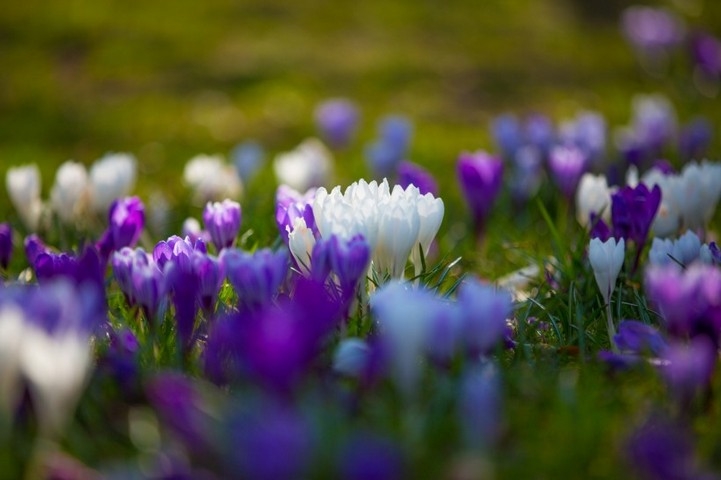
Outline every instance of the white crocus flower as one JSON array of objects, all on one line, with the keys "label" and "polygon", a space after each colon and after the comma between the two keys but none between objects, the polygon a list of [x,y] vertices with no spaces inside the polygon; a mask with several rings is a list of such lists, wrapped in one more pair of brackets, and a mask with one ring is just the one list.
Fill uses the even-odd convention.
[{"label": "white crocus flower", "polygon": [[74,331],[59,332],[51,335],[40,327],[28,324],[25,331],[20,359],[23,373],[28,382],[41,425],[48,430],[48,433],[60,431],[77,403],[91,366],[91,349],[89,339]]},{"label": "white crocus flower", "polygon": [[694,230],[703,228],[713,215],[721,193],[721,166],[705,162],[700,165],[696,163],[690,163],[685,166],[680,176],[682,186],[681,190],[683,223],[685,228]]},{"label": "white crocus flower", "polygon": [[115,153],[105,155],[91,166],[89,174],[91,207],[96,211],[102,213],[106,212],[113,201],[129,194],[133,188],[136,178],[137,161],[134,156],[126,153]]},{"label": "white crocus flower", "polygon": [[591,239],[589,246],[589,260],[591,264],[597,284],[604,299],[607,313],[607,325],[609,337],[612,346],[615,348],[614,335],[615,337],[615,328],[611,314],[610,299],[616,283],[618,275],[623,265],[625,256],[625,243],[622,237],[618,242],[612,237],[605,242],[597,238]]},{"label": "white crocus flower", "polygon": [[40,172],[36,164],[12,167],[7,171],[6,180],[6,186],[9,197],[24,224],[31,230],[37,229],[42,211],[42,203],[40,198],[41,182]]},{"label": "white crocus flower", "polygon": [[307,227],[304,218],[298,217],[293,222],[292,230],[288,227],[289,231],[288,240],[289,249],[299,266],[303,274],[309,275],[313,248],[315,244],[315,238],[311,229]]},{"label": "white crocus flower", "polygon": [[219,201],[229,198],[238,198],[242,193],[243,186],[236,170],[232,165],[226,163],[221,156],[198,155],[189,160],[184,169],[184,182],[194,191],[194,201],[201,204],[205,204],[209,201]]},{"label": "white crocus flower", "polygon": [[406,263],[413,247],[417,245],[420,226],[420,220],[417,208],[412,199],[412,193],[407,196],[400,186],[396,186],[389,200],[382,204],[379,209],[378,236],[378,242],[373,257],[374,263],[381,272],[389,272],[393,278],[401,278]]},{"label": "white crocus flower", "polygon": [[[437,233],[441,225],[444,215],[444,204],[442,199],[433,197],[430,193],[418,196],[417,207],[420,220],[420,224],[418,238],[418,243],[422,249],[424,257],[427,257],[431,244]],[[414,266],[416,276],[420,273],[422,266],[420,253],[416,245],[411,252],[411,259]]]},{"label": "white crocus flower", "polygon": [[21,344],[24,335],[25,323],[24,315],[21,309],[13,305],[4,305],[0,311],[0,413],[8,417],[12,415],[20,392],[20,360]]},{"label": "white crocus flower", "polygon": [[581,178],[576,194],[576,203],[577,219],[582,226],[589,226],[591,213],[602,216],[603,220],[608,223],[610,221],[611,207],[611,196],[614,190],[609,187],[605,175],[594,175],[590,173],[586,173]]},{"label": "white crocus flower", "polygon": [[53,210],[64,223],[74,223],[77,219],[81,218],[87,205],[89,193],[88,189],[89,181],[88,174],[84,165],[71,161],[67,161],[60,166],[56,172],[55,181],[50,193],[50,202]]},{"label": "white crocus flower", "polygon": [[298,191],[306,191],[313,187],[318,187],[326,183],[330,174],[332,165],[332,156],[326,147],[318,139],[312,138],[306,140],[292,151],[279,154],[274,161],[274,170],[279,183],[287,185]]},{"label": "white crocus flower", "polygon": [[680,228],[681,220],[681,205],[683,200],[681,191],[682,183],[680,178],[675,175],[667,175],[654,167],[642,176],[641,180],[650,190],[653,186],[658,185],[662,192],[660,206],[652,224],[651,230],[655,236],[662,237],[667,237],[675,235]]}]

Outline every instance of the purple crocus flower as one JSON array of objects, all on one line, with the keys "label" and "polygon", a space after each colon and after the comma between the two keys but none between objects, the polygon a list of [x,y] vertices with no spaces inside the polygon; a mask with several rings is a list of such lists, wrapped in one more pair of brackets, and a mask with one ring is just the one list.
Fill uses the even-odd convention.
[{"label": "purple crocus flower", "polygon": [[419,165],[408,161],[403,161],[398,165],[397,176],[397,182],[404,190],[410,185],[416,186],[422,195],[430,193],[436,197],[438,196],[438,185],[431,173]]},{"label": "purple crocus flower", "polygon": [[171,294],[171,298],[175,311],[175,318],[177,325],[178,337],[183,348],[186,352],[190,350],[194,340],[193,336],[199,304],[200,280],[189,258],[187,260],[166,262],[163,272],[165,277],[167,291]]},{"label": "purple crocus flower", "polygon": [[3,269],[7,269],[10,262],[13,247],[12,234],[13,233],[10,224],[6,223],[0,223],[0,265]]},{"label": "purple crocus flower", "polygon": [[511,294],[507,291],[489,285],[485,285],[475,278],[468,278],[460,285],[458,293],[458,305],[462,313],[462,337],[466,343],[466,347],[472,355],[488,354],[501,342],[508,333],[509,328],[506,320],[511,316],[513,304]]},{"label": "purple crocus flower", "polygon": [[527,143],[537,148],[545,157],[548,153],[555,140],[554,126],[550,119],[546,116],[541,114],[533,114],[528,117],[525,122],[525,135]]},{"label": "purple crocus flower", "polygon": [[332,271],[336,274],[342,291],[353,294],[359,281],[366,274],[370,260],[370,246],[362,235],[357,235],[348,240],[343,240],[333,234],[328,241],[330,245],[330,263]]},{"label": "purple crocus flower", "polygon": [[636,245],[637,251],[634,270],[637,266],[651,226],[659,207],[661,200],[661,189],[657,184],[650,190],[642,182],[635,187],[626,186],[613,193],[611,210],[613,233],[617,239],[623,238],[627,241],[632,240]]},{"label": "purple crocus flower", "polygon": [[108,327],[107,334],[110,339],[109,348],[99,360],[99,366],[115,379],[122,388],[123,393],[130,394],[134,390],[136,381],[139,379],[139,373],[140,369],[138,359],[138,354],[140,347],[137,337],[128,329],[124,328],[116,331]]},{"label": "purple crocus flower", "polygon": [[315,111],[315,118],[317,126],[322,138],[334,148],[342,148],[347,146],[356,131],[358,125],[359,115],[358,109],[354,103],[346,99],[330,99],[319,104]]},{"label": "purple crocus flower", "polygon": [[639,355],[647,352],[658,356],[666,346],[666,342],[656,328],[635,320],[624,320],[619,324],[618,331],[614,338],[614,342],[619,349],[623,351]]},{"label": "purple crocus flower", "polygon": [[241,207],[239,203],[227,199],[222,202],[208,202],[203,213],[203,221],[206,229],[209,233],[212,241],[218,252],[225,248],[232,247],[238,234],[241,223]]},{"label": "purple crocus flower", "polygon": [[512,158],[513,168],[509,182],[512,197],[516,204],[523,204],[537,192],[541,184],[543,161],[541,152],[535,147],[530,145],[522,147],[517,150]]},{"label": "purple crocus flower", "polygon": [[132,295],[131,296],[136,304],[143,307],[150,321],[154,321],[160,304],[164,297],[165,293],[165,279],[163,273],[155,262],[149,261],[144,262],[136,260],[133,264],[131,274]]},{"label": "purple crocus flower", "polygon": [[406,118],[399,116],[387,116],[381,122],[379,128],[379,139],[374,143],[367,147],[365,153],[367,161],[376,178],[390,177],[397,169],[398,164],[404,159],[409,146],[412,133],[412,125]]},{"label": "purple crocus flower", "polygon": [[465,374],[461,382],[458,405],[458,421],[462,428],[464,438],[467,445],[474,448],[487,448],[493,445],[500,432],[502,413],[501,414],[502,401],[501,388],[499,375],[495,366],[488,364],[472,370]]},{"label": "purple crocus flower", "polygon": [[721,76],[721,41],[715,37],[704,32],[699,32],[694,35],[691,40],[691,49],[692,55],[698,67],[704,74],[712,79],[718,80]]},{"label": "purple crocus flower", "polygon": [[388,439],[367,433],[358,433],[348,440],[341,450],[339,460],[339,478],[346,480],[392,480],[404,478],[405,467],[402,452],[396,444]]},{"label": "purple crocus flower", "polygon": [[223,266],[225,274],[238,295],[239,304],[248,307],[256,307],[270,302],[277,293],[287,274],[289,267],[287,250],[281,250],[273,252],[269,249],[261,249],[252,254],[235,249],[227,249],[220,253],[219,261]]},{"label": "purple crocus flower", "polygon": [[688,344],[674,343],[664,350],[662,357],[668,363],[662,367],[662,373],[672,393],[682,404],[686,405],[693,399],[696,394],[709,386],[718,358],[718,354],[713,342],[706,337],[700,336],[691,340]]},{"label": "purple crocus flower", "polygon": [[491,126],[491,132],[494,138],[496,144],[504,156],[509,159],[514,157],[518,149],[522,146],[524,141],[520,123],[514,115],[510,114],[504,114],[493,119]]},{"label": "purple crocus flower", "polygon": [[225,277],[223,266],[216,257],[208,254],[205,254],[195,251],[191,257],[193,269],[199,279],[198,300],[203,311],[208,314],[213,313],[219,292]]},{"label": "purple crocus flower", "polygon": [[703,158],[708,150],[713,136],[713,127],[707,119],[702,117],[698,117],[689,122],[681,131],[679,139],[679,150],[682,161],[690,161],[696,159]]},{"label": "purple crocus flower", "polygon": [[630,44],[641,53],[649,55],[657,55],[670,48],[679,44],[683,37],[683,26],[680,19],[665,9],[640,6],[634,6],[626,9],[622,16],[622,24],[623,32]]},{"label": "purple crocus flower", "polygon": [[549,166],[552,178],[558,186],[565,198],[569,200],[573,198],[580,179],[587,167],[587,156],[580,148],[573,146],[558,146],[551,149],[549,156]]},{"label": "purple crocus flower", "polygon": [[114,200],[110,207],[108,219],[109,224],[107,229],[103,234],[97,245],[99,251],[106,262],[111,252],[126,247],[134,247],[139,238],[145,223],[145,212],[144,205],[138,197],[127,197]]},{"label": "purple crocus flower", "polygon": [[501,189],[503,172],[503,164],[501,159],[481,151],[474,153],[462,153],[459,157],[457,165],[457,175],[463,194],[472,214],[475,232],[480,236],[483,232],[488,215]]},{"label": "purple crocus flower", "polygon": [[289,232],[292,231],[294,223],[297,218],[302,218],[305,222],[306,226],[317,234],[317,229],[312,207],[316,189],[311,189],[303,194],[285,185],[280,185],[276,192],[276,204],[275,217],[278,230],[287,245]]},{"label": "purple crocus flower", "polygon": [[254,141],[250,140],[237,145],[233,149],[229,155],[242,181],[247,183],[252,180],[265,161],[265,153],[261,145]]}]

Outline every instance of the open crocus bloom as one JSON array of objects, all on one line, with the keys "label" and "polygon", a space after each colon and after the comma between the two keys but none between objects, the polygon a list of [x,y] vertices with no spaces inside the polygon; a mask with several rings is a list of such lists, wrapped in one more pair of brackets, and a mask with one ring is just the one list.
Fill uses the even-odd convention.
[{"label": "open crocus bloom", "polygon": [[[429,193],[423,196],[413,184],[405,189],[397,185],[391,190],[386,179],[380,183],[361,180],[352,184],[343,193],[338,185],[329,193],[324,187],[317,190],[313,205],[313,212],[319,235],[323,238],[335,235],[346,241],[360,233],[370,245],[374,267],[378,273],[387,273],[396,278],[401,277],[409,256],[413,253],[416,269],[420,269],[420,253],[416,253],[419,244],[426,255],[440,226],[444,213],[443,201]],[[289,233],[290,239],[299,234],[303,241],[289,241],[291,251],[296,259],[300,259],[309,267],[306,261],[315,241],[310,235],[303,233],[307,228],[303,221],[296,221]]]}]

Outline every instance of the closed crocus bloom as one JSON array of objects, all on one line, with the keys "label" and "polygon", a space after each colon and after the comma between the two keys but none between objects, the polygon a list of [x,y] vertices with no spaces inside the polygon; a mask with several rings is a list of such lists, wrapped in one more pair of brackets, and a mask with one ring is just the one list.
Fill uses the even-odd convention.
[{"label": "closed crocus bloom", "polygon": [[398,166],[397,174],[398,178],[398,184],[402,186],[404,189],[411,185],[417,186],[421,194],[431,193],[433,196],[438,195],[438,186],[434,177],[425,169],[419,165],[408,161],[402,161]]},{"label": "closed crocus bloom", "polygon": [[0,267],[7,269],[11,258],[13,247],[13,238],[12,240],[13,232],[9,223],[0,223]]},{"label": "closed crocus bloom", "polygon": [[444,216],[444,205],[443,200],[439,198],[435,198],[431,194],[420,195],[417,201],[417,206],[420,222],[417,244],[412,248],[411,257],[417,276],[420,272],[422,265],[418,243],[423,251],[424,258],[428,256],[431,244],[439,229]]},{"label": "closed crocus bloom", "polygon": [[227,199],[220,203],[216,202],[207,204],[203,213],[203,221],[212,241],[215,246],[217,251],[233,246],[239,231],[241,222],[241,208],[240,204],[234,201]]},{"label": "closed crocus bloom", "polygon": [[625,243],[622,237],[618,242],[613,237],[604,242],[597,238],[591,239],[589,246],[589,260],[591,264],[597,284],[606,303],[608,303],[612,293],[615,288],[616,281],[624,262],[625,254]]},{"label": "closed crocus bloom", "polygon": [[585,173],[581,178],[576,193],[576,213],[578,222],[582,225],[588,227],[592,213],[600,216],[606,223],[610,223],[611,213],[611,197],[612,191],[609,187],[605,175],[594,175],[590,173]]},{"label": "closed crocus bloom", "polygon": [[242,194],[243,186],[240,178],[236,170],[232,165],[226,164],[222,156],[198,155],[189,160],[184,167],[183,181],[194,191],[194,202],[203,204],[209,201],[218,201],[225,198],[237,198]]},{"label": "closed crocus bloom", "polygon": [[579,181],[587,165],[587,156],[581,149],[574,146],[558,146],[551,149],[549,156],[549,164],[551,175],[564,196],[568,199],[572,199]]},{"label": "closed crocus bloom", "polygon": [[50,199],[51,205],[54,211],[63,222],[68,223],[73,223],[81,217],[88,205],[89,195],[88,186],[89,182],[88,175],[84,165],[80,163],[71,161],[67,161],[60,166],[56,173],[55,182],[50,193]]},{"label": "closed crocus bloom", "polygon": [[400,186],[396,186],[389,202],[379,208],[378,241],[373,259],[381,272],[389,272],[392,278],[401,278],[407,261],[412,249],[417,245],[420,226],[420,218],[415,204],[412,198],[413,193],[406,194]]},{"label": "closed crocus bloom", "polygon": [[695,163],[690,163],[685,166],[680,176],[681,188],[680,192],[682,218],[684,226],[689,229],[700,229],[704,228],[713,215],[721,193],[721,164],[704,162],[700,165]]},{"label": "closed crocus bloom", "polygon": [[137,305],[142,306],[151,320],[155,318],[159,306],[165,294],[165,281],[163,273],[155,262],[151,261],[147,263],[134,262],[131,273],[132,297]]},{"label": "closed crocus bloom", "polygon": [[261,306],[271,301],[278,291],[285,278],[288,271],[288,256],[286,251],[282,250],[274,252],[269,249],[262,249],[250,254],[237,249],[226,249],[221,252],[219,259],[223,267],[226,276],[238,295],[239,302],[245,306],[254,307]]},{"label": "closed crocus bloom", "polygon": [[684,199],[682,194],[683,186],[680,176],[669,173],[664,173],[661,169],[654,167],[644,174],[640,181],[650,188],[657,186],[661,189],[661,201],[651,227],[652,232],[657,236],[662,238],[672,236],[677,233],[681,225],[682,219],[682,207]]},{"label": "closed crocus bloom", "polygon": [[95,162],[91,167],[89,172],[91,205],[94,210],[100,212],[106,211],[113,201],[130,193],[134,185],[136,178],[137,161],[133,155],[123,153],[107,155]]},{"label": "closed crocus bloom", "polygon": [[306,226],[307,225],[303,217],[294,219],[292,231],[291,229],[288,234],[288,243],[289,249],[302,273],[306,275],[310,274],[311,266],[312,254],[316,241],[312,230]]},{"label": "closed crocus bloom", "polygon": [[349,100],[340,98],[327,100],[318,105],[315,111],[315,120],[322,137],[334,148],[340,148],[344,147],[349,143],[357,128],[359,116],[358,110],[354,103]]},{"label": "closed crocus bloom", "polygon": [[41,182],[40,173],[36,164],[8,168],[6,176],[6,188],[11,201],[26,227],[31,230],[36,230],[40,219],[42,208],[42,203],[40,197]]},{"label": "closed crocus bloom", "polygon": [[280,154],[275,158],[273,166],[279,183],[285,184],[298,191],[306,191],[313,187],[318,187],[326,183],[331,172],[332,166],[332,156],[326,147],[318,139],[312,138],[306,140],[292,151]]},{"label": "closed crocus bloom", "polygon": [[476,232],[480,234],[483,230],[489,213],[500,191],[502,183],[503,165],[501,159],[480,151],[475,153],[462,153],[458,159],[457,168],[458,179],[465,199],[471,211]]}]

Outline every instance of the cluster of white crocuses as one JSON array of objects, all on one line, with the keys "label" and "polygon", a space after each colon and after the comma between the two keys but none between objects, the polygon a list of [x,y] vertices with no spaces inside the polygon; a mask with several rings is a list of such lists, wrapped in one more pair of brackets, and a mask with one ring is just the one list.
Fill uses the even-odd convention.
[{"label": "cluster of white crocuses", "polygon": [[[649,189],[658,184],[662,192],[661,203],[651,228],[654,235],[662,238],[676,236],[680,231],[705,229],[712,217],[721,196],[721,163],[705,161],[699,163],[693,162],[686,164],[680,173],[666,173],[658,168],[652,168],[639,178],[637,170],[633,166],[629,171],[626,181],[629,186],[635,187],[639,182],[644,183]],[[605,221],[610,221],[612,195],[616,189],[609,186],[605,176],[587,173],[581,178],[576,195],[576,209],[578,221],[585,226],[589,225],[590,213],[600,214]]]},{"label": "cluster of white crocuses", "polygon": [[[329,192],[322,187],[317,190],[312,205],[313,214],[319,235],[324,239],[334,235],[347,240],[361,233],[369,245],[372,256],[372,267],[378,275],[390,274],[392,278],[402,278],[407,261],[410,255],[417,275],[422,269],[422,260],[418,245],[426,256],[440,227],[444,214],[444,202],[430,193],[423,195],[413,184],[403,189],[398,184],[391,189],[385,178],[381,183],[362,180],[353,183],[343,191],[338,185]],[[292,227],[288,227],[290,251],[300,266],[307,272],[310,268],[311,255],[316,238],[303,217],[294,219]]]},{"label": "cluster of white crocuses", "polygon": [[113,153],[105,156],[98,160],[87,170],[83,164],[69,160],[62,164],[56,172],[55,180],[50,193],[49,203],[44,203],[41,197],[41,176],[37,165],[33,164],[9,168],[6,177],[6,186],[9,197],[25,226],[32,231],[38,230],[47,204],[63,223],[75,224],[86,215],[93,212],[102,213],[106,212],[113,201],[130,193],[136,179],[137,161],[132,155],[123,153]]}]

